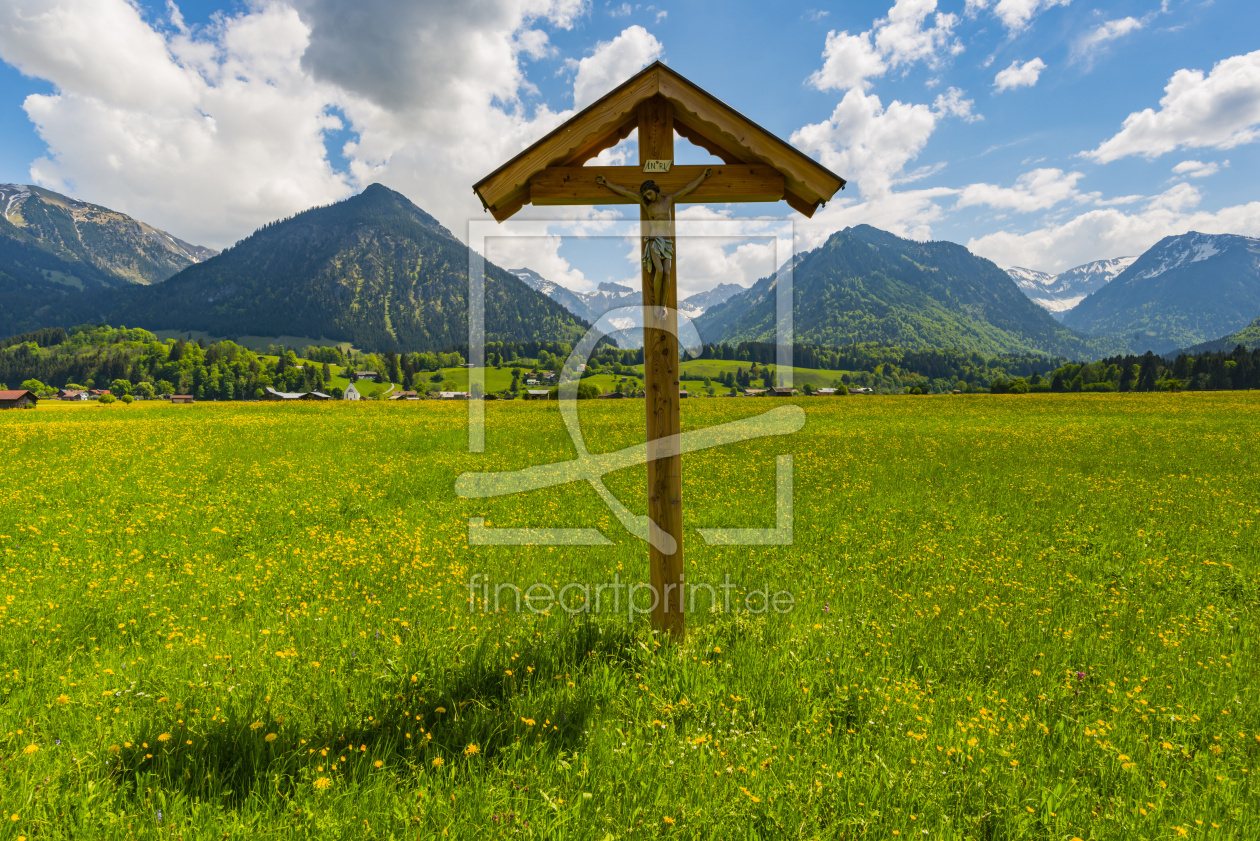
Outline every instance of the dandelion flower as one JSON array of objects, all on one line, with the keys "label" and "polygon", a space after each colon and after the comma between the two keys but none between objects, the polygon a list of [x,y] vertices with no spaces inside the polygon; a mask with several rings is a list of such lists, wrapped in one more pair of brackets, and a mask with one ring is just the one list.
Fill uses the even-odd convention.
[{"label": "dandelion flower", "polygon": [[264,737],[266,742],[271,743],[277,738],[277,734],[273,732],[274,733],[269,733]]},{"label": "dandelion flower", "polygon": [[476,743],[470,743],[464,750],[463,752],[466,757],[470,757],[475,755],[479,753],[480,749]]},{"label": "dandelion flower", "polygon": [[447,710],[443,707],[439,706],[435,708],[435,713],[445,713],[446,711]]},{"label": "dandelion flower", "polygon": [[69,698],[64,693],[57,698],[57,702],[64,705],[69,702]]},{"label": "dandelion flower", "polygon": [[37,745],[31,744],[24,749],[23,753],[27,755],[32,755],[38,752],[39,749]]},{"label": "dandelion flower", "polygon": [[260,721],[256,721],[249,726],[251,731],[259,729],[265,725]]},{"label": "dandelion flower", "polygon": [[376,760],[373,764],[375,768],[381,768],[383,765],[383,761],[381,760]]},{"label": "dandelion flower", "polygon": [[331,780],[327,777],[320,777],[313,782],[313,785],[316,790],[322,791],[328,788],[331,784]]},{"label": "dandelion flower", "polygon": [[436,757],[432,762],[432,766],[436,768],[441,768],[444,764],[444,760],[440,757]]},{"label": "dandelion flower", "polygon": [[170,740],[171,736],[169,733],[162,733],[156,738],[160,742],[166,742]]},{"label": "dandelion flower", "polygon": [[662,820],[663,820],[664,824],[671,826],[675,824],[675,818],[668,816],[663,816]]}]

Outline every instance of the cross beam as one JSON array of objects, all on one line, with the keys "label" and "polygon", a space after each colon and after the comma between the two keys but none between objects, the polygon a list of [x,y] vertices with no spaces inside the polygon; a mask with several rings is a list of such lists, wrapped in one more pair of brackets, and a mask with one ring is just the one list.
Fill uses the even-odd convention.
[{"label": "cross beam", "polygon": [[[532,205],[633,204],[634,200],[614,193],[596,183],[596,176],[601,175],[611,182],[635,189],[645,180],[653,179],[663,193],[672,194],[699,177],[706,167],[702,165],[672,166],[667,173],[644,173],[641,167],[625,166],[562,166],[548,167],[532,177],[529,183],[529,200]],[[698,188],[678,201],[684,203],[774,202],[784,198],[784,177],[772,167],[748,164],[720,164],[712,167],[713,172]]]}]

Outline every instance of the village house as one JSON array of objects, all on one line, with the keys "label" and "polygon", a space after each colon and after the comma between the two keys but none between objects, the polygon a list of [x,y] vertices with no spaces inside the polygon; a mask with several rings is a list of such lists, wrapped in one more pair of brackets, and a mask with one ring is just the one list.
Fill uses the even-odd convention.
[{"label": "village house", "polygon": [[355,371],[352,379],[356,382],[363,380],[378,380],[379,376],[378,372],[372,371]]},{"label": "village house", "polygon": [[625,395],[618,391],[613,391],[600,394],[599,399],[624,399]]},{"label": "village house", "polygon": [[94,399],[111,394],[109,389],[94,389],[89,392],[90,397]]},{"label": "village house", "polygon": [[170,402],[180,404],[191,404],[195,402],[193,394],[175,394],[170,396]]},{"label": "village house", "polygon": [[548,400],[550,397],[550,391],[545,389],[529,389],[523,394],[523,399],[528,400]]},{"label": "village house", "polygon": [[470,398],[470,394],[468,392],[456,391],[442,391],[438,393],[440,399],[447,400],[466,400]]},{"label": "village house", "polygon": [[390,395],[389,400],[418,400],[419,398],[418,392],[414,391],[399,391]]},{"label": "village house", "polygon": [[748,388],[750,389],[745,389],[743,393],[745,397],[753,397],[762,396],[766,390],[762,389],[756,389]]},{"label": "village house", "polygon": [[35,408],[38,401],[38,397],[34,392],[27,390],[6,390],[0,392],[0,409],[25,408]]},{"label": "village house", "polygon": [[280,392],[269,386],[264,389],[264,393],[261,399],[272,401],[295,400],[327,400],[332,399],[330,395],[320,392],[315,391],[303,393],[301,392]]},{"label": "village house", "polygon": [[87,390],[70,390],[60,389],[58,399],[63,401],[78,402],[84,402],[89,400],[88,394]]},{"label": "village house", "polygon": [[837,388],[817,388],[814,393],[818,396],[835,396],[837,393]]},{"label": "village house", "polygon": [[782,397],[788,397],[797,395],[797,389],[790,387],[774,387],[770,390],[773,396]]}]

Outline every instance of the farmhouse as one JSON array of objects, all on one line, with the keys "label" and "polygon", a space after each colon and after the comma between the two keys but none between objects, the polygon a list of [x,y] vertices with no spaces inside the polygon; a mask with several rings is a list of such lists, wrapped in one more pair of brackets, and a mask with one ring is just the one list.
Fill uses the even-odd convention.
[{"label": "farmhouse", "polygon": [[109,389],[94,389],[89,392],[91,398],[97,398],[111,394]]},{"label": "farmhouse", "polygon": [[751,389],[744,389],[744,396],[749,397],[755,397],[763,395],[765,391],[764,389]]},{"label": "farmhouse", "polygon": [[372,371],[355,371],[353,377],[353,381],[368,380],[377,380],[379,376],[378,372]]},{"label": "farmhouse", "polygon": [[389,398],[391,400],[418,400],[419,398],[417,391],[399,391],[392,394]]},{"label": "farmhouse", "polygon": [[62,389],[59,393],[59,399],[63,401],[78,402],[83,402],[89,400],[88,394],[86,390],[70,390]]},{"label": "farmhouse", "polygon": [[327,400],[332,399],[330,395],[320,392],[315,391],[303,393],[301,392],[279,392],[269,386],[264,389],[263,400],[279,401],[286,400]]},{"label": "farmhouse", "polygon": [[190,394],[176,394],[170,396],[170,402],[180,404],[190,404],[194,403],[194,396]]},{"label": "farmhouse", "polygon": [[443,391],[438,393],[441,400],[466,400],[470,398],[469,392],[455,391]]},{"label": "farmhouse", "polygon": [[688,398],[690,395],[689,391],[684,389],[680,389],[679,394],[679,398]]},{"label": "farmhouse", "polygon": [[600,394],[599,399],[623,399],[626,397],[622,392],[615,391]]},{"label": "farmhouse", "polygon": [[825,387],[816,389],[814,393],[819,396],[835,396],[837,393],[837,389],[833,388],[827,388]]},{"label": "farmhouse", "polygon": [[39,398],[32,392],[28,390],[7,390],[5,391],[0,391],[0,409],[23,408],[35,408]]},{"label": "farmhouse", "polygon": [[797,395],[797,389],[790,387],[774,387],[770,390],[773,396],[782,397],[788,397]]},{"label": "farmhouse", "polygon": [[523,394],[523,399],[528,400],[548,400],[550,396],[549,390],[543,389],[529,389]]}]

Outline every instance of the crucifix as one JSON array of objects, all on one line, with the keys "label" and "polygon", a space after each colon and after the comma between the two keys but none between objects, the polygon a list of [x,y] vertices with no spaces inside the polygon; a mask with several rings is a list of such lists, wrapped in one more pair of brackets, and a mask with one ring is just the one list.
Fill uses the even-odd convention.
[{"label": "crucifix", "polygon": [[[655,527],[672,538],[673,552],[667,555],[649,541],[650,580],[656,597],[652,618],[653,628],[679,640],[685,632],[681,453],[656,443],[676,439],[680,432],[679,353],[677,334],[677,268],[674,218],[678,203],[786,202],[808,218],[845,185],[846,181],[657,61],[626,81],[473,186],[486,209],[501,223],[524,206],[639,204],[642,246],[641,272],[644,309],[644,364],[648,515]],[[584,166],[603,150],[614,146],[637,130],[639,166]],[[681,166],[673,164],[675,134],[713,154],[723,162],[709,166]]]}]

